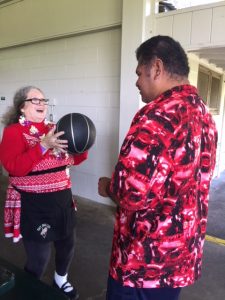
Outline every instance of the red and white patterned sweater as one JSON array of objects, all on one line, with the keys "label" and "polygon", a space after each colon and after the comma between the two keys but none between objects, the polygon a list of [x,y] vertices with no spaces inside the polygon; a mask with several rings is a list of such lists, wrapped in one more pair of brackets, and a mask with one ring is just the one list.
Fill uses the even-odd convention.
[{"label": "red and white patterned sweater", "polygon": [[[40,123],[32,123],[28,126],[23,126],[19,123],[13,124],[5,128],[0,146],[0,159],[4,167],[10,175],[6,198],[4,214],[4,221],[5,237],[13,237],[14,242],[18,242],[21,237],[20,232],[20,208],[21,210],[20,194],[12,187],[14,186],[20,190],[36,193],[42,193],[53,192],[71,188],[71,184],[69,172],[69,167],[73,165],[77,165],[87,158],[87,152],[78,155],[62,154],[59,158],[54,154],[52,150],[48,150],[43,156],[40,145],[40,136],[47,133],[52,126],[51,124],[47,125],[44,122]],[[67,168],[56,172],[29,176],[28,173],[57,168],[64,166]],[[36,134],[32,134],[31,126],[34,126],[38,131],[38,137]]]},{"label": "red and white patterned sweater", "polygon": [[215,164],[216,155],[217,133],[215,124],[205,105],[198,95],[196,88],[189,85],[182,85],[167,91],[141,109],[134,118],[130,128],[121,148],[120,155],[112,178],[110,190],[119,200],[114,232],[110,270],[111,276],[126,286],[142,288],[181,287],[192,284],[201,275],[202,255],[203,247],[206,230],[209,188]]}]

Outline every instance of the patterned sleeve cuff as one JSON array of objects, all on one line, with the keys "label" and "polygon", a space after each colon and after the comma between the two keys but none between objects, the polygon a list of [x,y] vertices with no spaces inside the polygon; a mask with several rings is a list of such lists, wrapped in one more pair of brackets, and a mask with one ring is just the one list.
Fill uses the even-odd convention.
[{"label": "patterned sleeve cuff", "polygon": [[46,153],[48,149],[45,148],[45,147],[40,144],[40,146],[42,154],[45,154]]}]

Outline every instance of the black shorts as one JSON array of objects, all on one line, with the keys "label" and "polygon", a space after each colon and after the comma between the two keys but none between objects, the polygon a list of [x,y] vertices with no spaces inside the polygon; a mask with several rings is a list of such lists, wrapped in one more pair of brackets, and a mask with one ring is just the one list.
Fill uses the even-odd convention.
[{"label": "black shorts", "polygon": [[75,225],[76,219],[76,213],[73,204],[72,194],[71,189],[67,189],[61,191],[45,193],[31,193],[21,192],[21,217],[20,221],[21,233],[26,240],[30,240],[39,242],[43,242],[56,241],[68,237],[73,231]]}]

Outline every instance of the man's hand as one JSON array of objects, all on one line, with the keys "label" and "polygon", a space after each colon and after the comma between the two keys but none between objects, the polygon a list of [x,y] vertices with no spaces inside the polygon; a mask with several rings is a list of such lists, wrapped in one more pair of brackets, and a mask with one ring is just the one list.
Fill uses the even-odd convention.
[{"label": "man's hand", "polygon": [[98,192],[100,196],[105,197],[110,197],[109,192],[110,183],[111,179],[107,177],[101,177],[100,179],[99,177],[98,186]]}]

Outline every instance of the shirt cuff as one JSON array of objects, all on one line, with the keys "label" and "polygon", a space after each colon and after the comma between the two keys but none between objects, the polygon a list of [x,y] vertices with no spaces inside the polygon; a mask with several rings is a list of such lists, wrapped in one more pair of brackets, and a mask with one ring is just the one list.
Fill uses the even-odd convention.
[{"label": "shirt cuff", "polygon": [[40,144],[40,146],[42,154],[45,154],[46,153],[48,149],[45,148],[45,147]]}]

